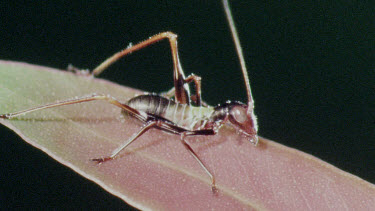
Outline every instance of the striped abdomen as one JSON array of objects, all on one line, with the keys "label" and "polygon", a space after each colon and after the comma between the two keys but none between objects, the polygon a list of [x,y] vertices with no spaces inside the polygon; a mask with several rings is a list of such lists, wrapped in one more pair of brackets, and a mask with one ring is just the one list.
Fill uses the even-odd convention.
[{"label": "striped abdomen", "polygon": [[158,95],[143,95],[132,98],[126,104],[133,108],[147,113],[162,117],[182,127],[184,127],[190,130],[198,129],[200,127],[204,127],[214,111],[212,107],[196,107],[177,103],[172,100],[163,97]]}]

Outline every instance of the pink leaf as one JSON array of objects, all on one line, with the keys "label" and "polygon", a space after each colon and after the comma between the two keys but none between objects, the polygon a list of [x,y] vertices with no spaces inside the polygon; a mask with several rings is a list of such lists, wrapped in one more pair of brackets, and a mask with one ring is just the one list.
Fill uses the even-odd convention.
[{"label": "pink leaf", "polygon": [[[209,209],[222,210],[268,209],[275,210],[369,210],[375,207],[375,186],[357,177],[343,171],[314,157],[263,138],[256,147],[242,139],[230,128],[221,129],[219,135],[190,138],[193,147],[215,176],[219,192],[215,196],[211,191],[210,180],[200,166],[181,144],[178,136],[155,130],[148,132],[126,149],[117,159],[98,165],[90,159],[109,155],[117,146],[139,130],[141,124],[135,120],[123,117],[118,108],[104,102],[91,102],[34,112],[12,120],[0,119],[0,123],[12,129],[27,142],[45,152],[56,160],[96,183],[138,209],[169,210],[205,210]],[[141,92],[103,80],[90,78],[48,68],[20,63],[2,61],[0,65],[0,113],[12,112],[43,104],[95,93],[109,94],[123,102]]]}]

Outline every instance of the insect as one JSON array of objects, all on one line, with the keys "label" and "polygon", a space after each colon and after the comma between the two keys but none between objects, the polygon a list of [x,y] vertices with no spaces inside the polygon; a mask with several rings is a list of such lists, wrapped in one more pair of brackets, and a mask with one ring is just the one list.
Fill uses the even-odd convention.
[{"label": "insect", "polygon": [[[227,124],[237,129],[240,134],[244,136],[252,143],[256,145],[258,141],[257,130],[257,121],[254,112],[254,102],[252,97],[250,85],[241,47],[227,0],[223,0],[224,7],[235,44],[241,65],[242,71],[246,86],[248,102],[246,104],[239,102],[232,102],[228,101],[224,104],[213,107],[206,105],[201,98],[201,78],[193,74],[186,78],[181,66],[178,54],[177,41],[177,35],[171,32],[164,32],[153,36],[148,39],[133,46],[130,46],[108,58],[87,75],[97,76],[119,59],[133,52],[148,46],[161,40],[167,39],[170,44],[174,69],[173,74],[174,87],[166,93],[160,95],[152,94],[146,94],[134,97],[123,103],[108,95],[93,94],[89,96],[47,104],[12,113],[4,114],[0,115],[0,118],[9,119],[31,112],[55,107],[99,100],[105,101],[120,108],[122,113],[127,116],[137,119],[144,123],[141,129],[117,148],[108,156],[91,159],[99,164],[114,159],[121,151],[147,131],[153,128],[159,129],[169,133],[180,135],[180,141],[196,160],[210,178],[213,192],[217,191],[214,176],[195,152],[186,139],[189,136],[200,136],[215,135],[223,125]],[[190,95],[189,84],[194,82],[195,88],[195,95]]]}]

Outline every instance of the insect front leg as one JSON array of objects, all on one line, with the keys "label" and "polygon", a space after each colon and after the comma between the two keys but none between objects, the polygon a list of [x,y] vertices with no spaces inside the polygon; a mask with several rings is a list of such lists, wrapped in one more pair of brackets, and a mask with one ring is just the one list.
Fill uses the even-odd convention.
[{"label": "insect front leg", "polygon": [[210,129],[194,130],[190,131],[168,122],[161,122],[160,128],[164,129],[171,132],[171,133],[175,133],[180,134],[180,139],[182,143],[185,147],[190,153],[197,161],[204,170],[211,180],[211,184],[212,190],[213,193],[217,193],[217,190],[215,182],[215,178],[211,172],[208,169],[203,162],[185,139],[185,137],[189,136],[204,135],[214,135],[217,133],[215,129]]},{"label": "insect front leg", "polygon": [[202,130],[188,131],[181,133],[181,141],[185,147],[190,153],[198,162],[203,169],[204,169],[207,174],[211,179],[211,185],[212,191],[213,193],[217,193],[217,190],[215,182],[215,178],[214,176],[208,169],[204,164],[203,162],[191,147],[187,141],[185,139],[186,136],[203,135],[214,135],[216,134],[215,130],[209,129],[204,129]]}]

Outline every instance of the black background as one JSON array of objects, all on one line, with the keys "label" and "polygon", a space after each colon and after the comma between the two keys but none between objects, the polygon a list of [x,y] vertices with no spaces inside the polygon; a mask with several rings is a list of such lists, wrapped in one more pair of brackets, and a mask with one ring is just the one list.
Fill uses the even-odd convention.
[{"label": "black background", "polygon": [[[329,1],[306,1],[298,3],[279,1],[267,4],[247,1],[247,3],[232,2],[232,9],[248,66],[252,89],[255,101],[261,136],[268,138],[318,157],[342,169],[374,183],[375,179],[375,126],[374,19],[370,3],[345,1],[333,3]],[[61,1],[39,2],[3,1],[0,5],[0,59],[21,61],[64,69],[71,63],[81,68],[93,68],[110,55],[132,43],[136,43],[162,31],[173,31],[179,35],[179,49],[181,61],[186,74],[194,73],[202,76],[203,99],[212,105],[229,100],[247,100],[239,65],[221,4],[214,1],[187,1],[183,3],[175,1],[107,1],[87,4],[76,2]],[[1,125],[0,160],[0,204],[8,208],[23,207],[114,209],[127,208],[123,202],[50,158],[40,151],[23,142],[19,137]],[[172,64],[168,42],[164,41],[127,57],[111,67],[102,77],[124,85],[154,92],[165,91],[172,87]]]}]

